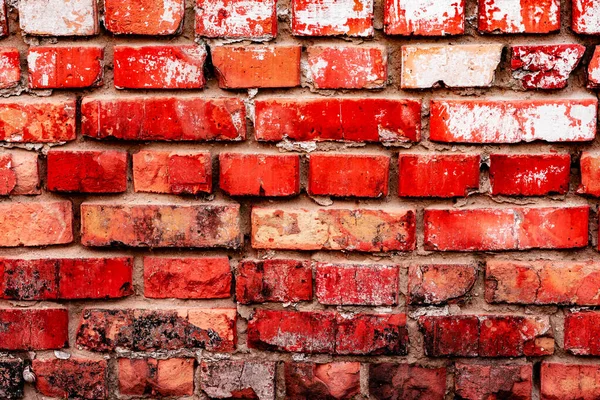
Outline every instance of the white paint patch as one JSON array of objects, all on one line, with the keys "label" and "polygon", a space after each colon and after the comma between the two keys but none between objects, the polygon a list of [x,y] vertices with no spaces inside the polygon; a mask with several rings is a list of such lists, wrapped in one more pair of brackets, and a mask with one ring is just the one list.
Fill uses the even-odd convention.
[{"label": "white paint patch", "polygon": [[443,30],[447,21],[464,15],[464,8],[460,0],[391,0],[389,11],[390,24],[393,26],[401,22],[400,15],[403,14],[403,21],[407,26],[409,31],[416,31]]},{"label": "white paint patch", "polygon": [[588,6],[584,8],[583,6],[584,0],[573,0],[573,11],[576,15],[574,22],[574,26],[579,33],[595,34],[600,33],[600,1],[595,1],[591,2],[587,1],[585,2]]},{"label": "white paint patch", "polygon": [[492,0],[485,3],[492,3],[487,6],[486,18],[492,23],[505,22],[508,27],[507,31],[512,32],[525,32],[525,26],[522,17],[522,8],[520,0]]},{"label": "white paint patch", "polygon": [[181,16],[184,10],[184,5],[183,1],[179,0],[163,0],[163,12],[160,18],[161,22],[165,22],[166,23],[171,24],[175,23],[180,20],[180,16]]},{"label": "white paint patch", "polygon": [[274,19],[275,0],[232,0],[228,1],[224,0],[203,0],[201,8],[198,12],[198,16],[202,18],[205,31],[210,33],[210,36],[231,37],[241,37],[246,36],[250,37],[259,36],[272,37],[271,31],[265,31],[260,23],[257,24],[254,22]]},{"label": "white paint patch", "polygon": [[21,28],[25,33],[33,35],[64,36],[78,36],[93,35],[97,33],[97,8],[95,0],[19,0],[19,6],[20,24]]},{"label": "white paint patch", "polygon": [[[581,58],[583,53],[574,48],[565,48],[556,56],[547,53],[542,50],[528,53],[525,48],[523,48],[515,54],[524,64],[522,68],[513,73],[513,77],[517,79],[522,79],[526,77],[531,77],[535,79],[540,75],[542,75],[537,86],[541,88],[564,85]],[[547,46],[551,49],[556,46]]]},{"label": "white paint patch", "polygon": [[[293,28],[294,34],[311,36],[312,35],[320,35],[322,30],[331,30],[333,35],[350,34],[351,28],[352,20],[364,20],[373,18],[373,2],[362,0],[312,0],[301,9],[295,4],[298,0],[294,0],[293,15]],[[374,35],[374,29],[371,22],[370,26],[359,32],[351,34],[353,36],[365,37]],[[357,3],[361,5],[357,10]],[[304,26],[298,28],[298,24]]]}]

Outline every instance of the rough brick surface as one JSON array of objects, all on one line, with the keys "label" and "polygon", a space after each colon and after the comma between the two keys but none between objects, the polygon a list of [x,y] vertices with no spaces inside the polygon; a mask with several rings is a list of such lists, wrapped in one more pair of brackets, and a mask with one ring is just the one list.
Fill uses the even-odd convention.
[{"label": "rough brick surface", "polygon": [[37,154],[24,151],[13,150],[0,154],[0,195],[35,195],[40,193],[39,159]]},{"label": "rough brick surface", "polygon": [[194,360],[190,358],[148,359],[134,359],[120,358],[118,361],[119,392],[123,395],[136,396],[142,396],[147,395],[164,397],[177,396],[188,396],[193,394],[194,386]]},{"label": "rough brick surface", "polygon": [[117,34],[160,35],[169,35],[177,33],[183,22],[185,7],[185,0],[129,0],[125,1],[115,0],[106,0],[104,4],[104,26],[111,32]]},{"label": "rough brick surface", "polygon": [[24,0],[19,2],[19,15],[20,27],[26,34],[44,36],[83,36],[94,35],[98,33],[98,13],[96,0],[75,0],[66,2],[62,0]]},{"label": "rough brick surface", "polygon": [[33,308],[29,309],[3,308],[0,311],[0,325],[4,327],[0,335],[0,349],[9,351],[20,350],[35,350],[60,349],[69,345],[68,334],[68,311],[64,308]]},{"label": "rough brick surface", "polygon": [[584,194],[596,197],[600,197],[600,157],[599,153],[586,151],[581,154],[580,161],[581,180],[579,188],[577,189],[577,193]]},{"label": "rough brick surface", "polygon": [[41,360],[35,359],[32,364],[32,369],[36,376],[36,389],[43,395],[56,398],[108,399],[107,373],[108,368],[106,360],[99,360],[73,359],[65,360],[59,359]]},{"label": "rough brick surface", "polygon": [[352,362],[342,362],[321,364],[285,362],[285,376],[286,396],[289,398],[315,398],[350,399],[360,393],[360,363]]},{"label": "rough brick surface", "polygon": [[23,377],[24,367],[24,362],[20,359],[10,359],[4,358],[0,360],[0,397],[7,399],[18,399],[23,397],[24,389],[24,381]]},{"label": "rough brick surface", "polygon": [[479,22],[478,27],[481,32],[486,33],[526,33],[541,34],[556,31],[560,29],[560,0],[516,0],[512,1],[494,0],[478,0],[479,4]]},{"label": "rough brick surface", "polygon": [[600,34],[600,7],[598,3],[593,0],[573,0],[572,5],[572,28],[575,33],[595,35]]},{"label": "rough brick surface", "polygon": [[267,39],[274,38],[277,34],[276,0],[196,0],[196,11],[195,30],[197,35],[213,38],[234,38]]},{"label": "rough brick surface", "polygon": [[435,400],[438,399],[443,399],[446,392],[446,368],[428,368],[417,365],[405,364],[381,363],[379,364],[369,364],[369,390],[372,396],[378,399],[391,399],[418,398]]},{"label": "rough brick surface", "polygon": [[464,300],[464,296],[466,296],[474,285],[477,278],[477,270],[475,266],[466,264],[451,264],[447,265],[441,264],[426,264],[424,265],[410,265],[408,273],[408,302],[411,304],[440,304]]},{"label": "rough brick surface", "polygon": [[597,364],[573,364],[553,362],[543,362],[541,368],[541,398],[545,400],[556,400],[568,398],[576,398],[584,400],[591,400],[600,397],[600,387],[594,383],[600,379],[600,366]]},{"label": "rough brick surface", "polygon": [[0,89],[10,88],[18,85],[20,81],[21,77],[20,56],[18,48],[13,48],[8,47],[0,49]]},{"label": "rough brick surface", "polygon": [[457,35],[463,34],[465,29],[465,0],[386,0],[384,12],[384,25],[385,33],[389,35],[405,35],[434,36]]},{"label": "rough brick surface", "polygon": [[270,400],[275,400],[275,380],[276,364],[272,362],[244,361],[232,361],[224,360],[222,361],[202,361],[200,368],[200,384],[202,391],[213,399],[248,398],[254,398]]},{"label": "rough brick surface", "polygon": [[360,37],[368,37],[373,36],[374,32],[373,21],[373,2],[365,0],[291,0],[292,18],[291,22],[292,34],[300,36],[335,36],[340,35]]},{"label": "rough brick surface", "polygon": [[600,333],[600,313],[593,311],[583,311],[568,313],[565,318],[564,329],[564,349],[573,354],[578,355],[596,356],[600,354],[600,343],[598,340]]},{"label": "rough brick surface", "polygon": [[50,47],[40,46],[30,48],[27,57],[29,86],[34,89],[51,89],[82,88],[94,86],[101,86],[103,82],[104,48],[100,46],[58,47]]},{"label": "rough brick surface", "polygon": [[532,399],[533,381],[533,369],[531,365],[495,365],[473,364],[456,364],[455,383],[455,392],[461,399],[470,400],[474,400],[500,398],[509,398],[527,400]]}]

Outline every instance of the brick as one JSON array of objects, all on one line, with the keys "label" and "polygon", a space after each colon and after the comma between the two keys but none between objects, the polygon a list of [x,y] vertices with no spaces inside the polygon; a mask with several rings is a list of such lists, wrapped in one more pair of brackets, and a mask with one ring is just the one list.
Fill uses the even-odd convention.
[{"label": "brick", "polygon": [[15,189],[17,180],[16,172],[13,166],[13,158],[11,153],[2,153],[0,156],[0,194],[4,196],[9,195]]},{"label": "brick", "polygon": [[24,203],[0,203],[0,247],[36,246],[66,244],[73,242],[72,222],[73,218],[71,201],[54,201],[56,202]]},{"label": "brick", "polygon": [[513,71],[513,77],[520,80],[524,89],[561,89],[566,87],[569,77],[572,72],[578,65],[585,52],[585,46],[574,44],[560,44],[558,45],[525,45],[512,47],[511,68]]},{"label": "brick", "polygon": [[114,258],[6,258],[0,259],[0,287],[2,291],[2,298],[22,300],[75,299],[88,299],[119,298],[133,294],[132,274],[133,264],[133,258],[118,257]]},{"label": "brick", "polygon": [[119,391],[122,395],[137,396],[169,397],[170,396],[189,396],[193,394],[194,384],[194,359],[190,358],[180,358],[158,359],[149,358],[143,359],[138,359],[118,358],[118,373]]},{"label": "brick", "polygon": [[232,279],[228,257],[182,258],[148,257],[144,257],[144,296],[150,298],[212,299],[217,298],[230,298]]},{"label": "brick", "polygon": [[426,356],[435,357],[457,356],[464,357],[505,357],[538,356],[554,354],[554,341],[552,337],[552,331],[548,317],[537,317],[506,315],[502,316],[484,315],[480,316],[468,315],[452,316],[425,316],[419,318],[419,325],[424,337],[424,348]]},{"label": "brick", "polygon": [[592,261],[533,261],[523,262],[500,260],[489,260],[486,267],[485,294],[486,301],[491,303],[532,304],[546,305],[551,304],[591,306],[600,305],[600,300],[597,295],[600,290],[600,264]]},{"label": "brick", "polygon": [[373,18],[373,2],[368,0],[292,0],[291,4],[292,8],[292,19],[291,26],[293,35],[302,36],[333,36],[342,35],[356,37],[370,37],[374,35]]},{"label": "brick", "polygon": [[466,197],[470,192],[479,190],[480,155],[463,154],[406,154],[400,153],[398,160],[398,173],[399,177],[398,194],[402,197]]},{"label": "brick", "polygon": [[62,89],[95,87],[103,85],[104,46],[55,46],[49,47],[37,46],[30,48],[27,55],[29,87],[35,89]]},{"label": "brick", "polygon": [[300,66],[301,46],[217,46],[211,48],[211,58],[219,83],[219,87],[225,89],[254,88],[280,88],[295,87],[300,85]]},{"label": "brick", "polygon": [[316,89],[372,89],[385,87],[387,80],[387,49],[381,46],[311,46],[308,49],[308,71],[311,82]]},{"label": "brick", "polygon": [[188,308],[180,308],[176,310],[122,309],[107,310],[103,309],[85,308],[83,312],[76,335],[77,345],[88,350],[98,352],[114,351],[117,347],[134,351],[170,350],[187,349],[205,349],[209,351],[224,352],[231,352],[235,350],[237,339],[236,328],[237,309],[218,308],[212,309]]},{"label": "brick", "polygon": [[349,317],[338,314],[337,319],[337,328],[335,348],[336,354],[349,355],[408,355],[408,331],[406,325],[407,319],[405,314],[366,314],[360,313]]},{"label": "brick", "polygon": [[531,365],[498,365],[468,364],[460,363],[455,366],[456,370],[455,375],[455,394],[462,399],[469,400],[491,399],[498,398],[507,398],[527,400],[532,399],[533,382],[533,369]]},{"label": "brick", "polygon": [[504,44],[466,45],[452,45],[454,46],[431,44],[433,45],[408,45],[402,46],[402,58],[401,87],[407,89],[415,89],[430,88],[440,86],[459,88],[464,87],[490,87],[494,81],[496,70],[501,60]]},{"label": "brick", "polygon": [[508,2],[500,0],[479,0],[479,18],[478,29],[483,33],[493,33],[497,34],[502,33],[522,33],[541,34],[548,33],[560,30],[560,0],[517,0]]},{"label": "brick", "polygon": [[4,358],[0,360],[0,396],[4,399],[19,399],[23,397],[24,393],[24,378],[23,380],[24,364],[22,359],[12,359]]},{"label": "brick", "polygon": [[20,27],[26,34],[40,36],[85,36],[94,35],[99,33],[97,4],[95,0],[74,0],[66,2],[62,0],[24,0],[19,2],[18,6]]},{"label": "brick", "polygon": [[417,100],[399,100],[364,98],[360,99],[307,99],[300,100],[292,98],[287,99],[273,98],[255,101],[255,138],[260,141],[280,141],[286,139],[302,141],[390,142],[394,143],[419,142],[421,133],[421,102]]},{"label": "brick", "polygon": [[239,99],[230,98],[172,97],[154,97],[134,96],[128,97],[84,97],[81,104],[82,124],[82,135],[100,139],[147,140],[178,141],[235,141],[244,140],[246,136],[246,115],[244,103]]},{"label": "brick", "polygon": [[403,0],[399,1],[391,0],[386,0],[384,8],[384,30],[387,35],[402,35],[435,36],[460,35],[464,33],[465,29],[465,0]]},{"label": "brick", "polygon": [[[284,154],[251,154],[223,152],[219,154],[220,176],[220,188],[231,196],[261,196],[276,197],[297,195],[300,191],[300,159],[298,155]],[[252,174],[247,173],[252,170]]]},{"label": "brick", "polygon": [[420,265],[410,265],[408,275],[408,304],[429,304],[434,305],[457,302],[463,300],[470,292],[474,285],[478,275],[476,267],[470,264],[424,264]]},{"label": "brick", "polygon": [[38,163],[38,154],[34,152],[23,151],[19,150],[11,150],[0,154],[0,195],[35,195],[40,194],[40,181]]},{"label": "brick", "polygon": [[185,0],[128,0],[124,1],[118,0],[105,0],[104,7],[104,25],[108,31],[117,34],[158,35],[172,35],[179,32],[183,23],[185,8]]},{"label": "brick", "polygon": [[271,39],[277,36],[277,21],[276,0],[196,0],[196,11],[195,30],[197,35],[212,38],[219,38],[236,39],[240,38],[251,39]]},{"label": "brick", "polygon": [[68,347],[68,314],[67,309],[61,308],[46,308],[10,309],[4,308],[0,310],[0,324],[3,328],[0,334],[0,350],[14,351],[15,350],[36,350],[59,349],[64,347]]},{"label": "brick", "polygon": [[212,399],[249,398],[254,398],[268,400],[275,400],[275,383],[276,363],[265,361],[240,361],[220,360],[218,361],[202,361],[200,365],[200,384],[202,391]]},{"label": "brick", "polygon": [[596,46],[594,52],[590,61],[589,62],[587,70],[587,87],[592,89],[596,89],[600,88],[600,46]]},{"label": "brick", "polygon": [[360,363],[356,362],[335,362],[319,364],[311,363],[303,363],[287,362],[284,364],[285,376],[286,398],[293,399],[351,399],[360,394]]},{"label": "brick", "polygon": [[446,367],[434,368],[428,368],[417,365],[409,364],[377,363],[379,364],[369,364],[369,393],[376,399],[403,399],[412,398],[426,400],[444,400],[446,391]]},{"label": "brick", "polygon": [[244,260],[238,265],[236,277],[236,301],[241,304],[272,302],[288,302],[293,303],[312,300],[313,289],[312,282],[312,270],[310,262],[281,259],[268,259],[259,261]]},{"label": "brick", "polygon": [[320,304],[331,305],[367,305],[371,306],[396,305],[399,291],[399,270],[397,266],[375,265],[351,265],[320,263],[316,267],[316,296]]},{"label": "brick", "polygon": [[600,34],[600,6],[595,0],[572,0],[572,23],[571,28],[576,33],[594,35]]},{"label": "brick", "polygon": [[8,12],[6,2],[7,1],[3,0],[1,1],[0,2],[0,37],[5,37],[9,35],[8,16]]},{"label": "brick", "polygon": [[114,49],[114,86],[119,89],[196,89],[203,88],[206,82],[203,70],[206,57],[206,50],[203,46],[191,45],[169,46],[164,45],[156,46],[131,46],[117,45]]},{"label": "brick", "polygon": [[38,392],[45,396],[59,398],[102,399],[108,399],[108,387],[107,364],[107,360],[95,360],[76,358],[72,358],[67,360],[61,359],[45,359],[47,360],[35,359],[32,362],[32,367],[36,377],[36,381],[35,385]]},{"label": "brick", "polygon": [[478,251],[523,250],[538,248],[559,249],[585,247],[588,242],[588,228],[589,206],[580,207],[534,208],[519,208],[509,209],[491,208],[452,210],[434,209],[426,209],[424,217],[425,233],[425,249],[441,251]]},{"label": "brick", "polygon": [[600,366],[597,364],[570,364],[542,362],[541,367],[541,400],[560,400],[570,398],[575,398],[583,400],[593,400],[600,397],[600,387],[596,383],[600,378]]},{"label": "brick", "polygon": [[597,99],[560,99],[553,100],[432,100],[430,108],[430,137],[431,141],[462,143],[509,143],[530,142],[538,140],[549,142],[577,142],[594,140],[596,132]]},{"label": "brick", "polygon": [[600,154],[595,152],[587,151],[583,151],[580,158],[581,183],[577,190],[577,193],[596,197],[600,197]]},{"label": "brick", "polygon": [[70,141],[76,138],[75,124],[76,108],[76,102],[73,97],[56,97],[47,98],[22,97],[14,100],[9,98],[0,100],[0,140],[15,143],[53,143]]},{"label": "brick", "polygon": [[212,189],[212,162],[209,151],[189,152],[180,152],[143,150],[133,155],[133,171],[134,191],[139,192],[164,193],[171,194],[191,194],[210,193]]},{"label": "brick", "polygon": [[[415,249],[415,211],[403,209],[388,211],[368,209],[304,209],[298,208],[290,209],[262,208],[254,207],[251,214],[252,232],[252,247],[256,249],[319,250],[344,250],[370,252],[387,251],[409,251]],[[291,230],[286,227],[296,227]]]},{"label": "brick", "polygon": [[113,246],[117,244],[133,247],[196,247],[207,248],[218,247],[235,248],[240,247],[239,204],[221,205],[206,204],[192,205],[151,205],[82,203],[81,208],[81,218],[82,244],[86,246]]},{"label": "brick", "polygon": [[571,159],[569,154],[490,154],[490,167],[489,172],[492,195],[541,196],[551,194],[564,194],[568,192],[569,188]]},{"label": "brick", "polygon": [[600,313],[593,311],[581,311],[579,312],[571,312],[566,314],[564,326],[564,349],[572,354],[582,356],[595,356],[600,355]]},{"label": "brick", "polygon": [[98,193],[121,193],[127,191],[127,152],[123,151],[109,150],[102,151],[98,150],[52,150],[47,153],[47,187],[48,191],[67,192]]},{"label": "brick", "polygon": [[[0,50],[0,89],[5,89],[17,86],[20,82],[21,77],[20,58],[19,50],[14,47],[2,47]],[[2,10],[4,6],[4,2],[0,6],[0,36],[4,36],[1,33],[2,29],[1,27],[3,18],[6,18],[2,14]]]}]

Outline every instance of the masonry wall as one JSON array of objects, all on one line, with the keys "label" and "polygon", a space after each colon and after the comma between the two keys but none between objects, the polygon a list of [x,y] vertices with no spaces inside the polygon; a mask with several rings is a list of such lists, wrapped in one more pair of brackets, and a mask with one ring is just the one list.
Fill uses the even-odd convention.
[{"label": "masonry wall", "polygon": [[0,229],[0,398],[105,398],[158,397],[213,399],[599,399],[600,391],[600,275],[597,203],[600,192],[600,156],[596,144],[600,51],[596,52],[600,27],[600,1],[589,0],[249,0],[63,0],[19,0],[0,8]]}]

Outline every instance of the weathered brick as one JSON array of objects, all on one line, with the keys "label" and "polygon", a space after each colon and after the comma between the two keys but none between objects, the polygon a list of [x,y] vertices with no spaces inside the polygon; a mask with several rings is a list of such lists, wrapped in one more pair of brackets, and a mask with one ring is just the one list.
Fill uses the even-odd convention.
[{"label": "weathered brick", "polygon": [[585,247],[588,242],[588,228],[589,206],[577,207],[537,208],[517,208],[511,209],[491,208],[454,210],[446,209],[426,209],[424,217],[425,233],[425,249],[441,251],[477,251],[522,250],[538,248],[559,249]]},{"label": "weathered brick", "polygon": [[68,347],[68,313],[66,308],[43,308],[12,309],[4,308],[0,310],[0,324],[3,328],[0,332],[0,350],[6,350],[10,351],[19,350],[35,350],[60,349],[64,347]]},{"label": "weathered brick", "polygon": [[[0,89],[5,89],[14,87],[18,85],[21,79],[20,56],[18,48],[12,47],[2,47],[0,50]],[[0,35],[1,37],[2,14],[2,10],[5,6],[3,2],[0,6]]]},{"label": "weathered brick", "polygon": [[65,244],[73,242],[72,222],[73,218],[71,201],[54,201],[56,202],[24,203],[0,203],[0,247],[35,246]]},{"label": "weathered brick", "polygon": [[541,34],[548,33],[560,30],[560,0],[514,0],[510,1],[496,0],[479,0],[479,20],[478,29],[484,33],[526,33]]},{"label": "weathered brick", "polygon": [[418,89],[435,87],[441,84],[447,87],[490,87],[494,81],[496,69],[501,60],[504,44],[489,44],[481,45],[477,44],[457,45],[453,46],[432,44],[433,45],[408,45],[402,46],[402,60],[401,87],[407,89]]},{"label": "weathered brick", "polygon": [[533,381],[533,369],[531,365],[495,365],[473,364],[460,363],[455,365],[455,394],[465,400],[474,400],[504,398],[527,400],[532,399]]},{"label": "weathered brick", "polygon": [[417,365],[406,364],[380,363],[378,364],[369,364],[369,393],[376,399],[410,399],[433,400],[444,400],[446,391],[446,367],[434,368],[428,368]]},{"label": "weathered brick", "polygon": [[56,398],[103,399],[108,399],[108,388],[107,365],[106,360],[95,360],[76,358],[72,358],[67,360],[59,359],[34,359],[32,362],[32,367],[36,377],[36,381],[35,385],[38,392],[45,396]]},{"label": "weathered brick", "polygon": [[[300,159],[298,155],[284,154],[252,154],[223,152],[219,154],[220,178],[220,188],[231,196],[267,196],[272,197],[299,195],[300,189]],[[249,175],[248,171],[253,171]]]},{"label": "weathered brick", "polygon": [[51,191],[66,192],[99,193],[119,193],[127,191],[127,152],[112,150],[65,150],[51,149],[47,155],[47,189]]},{"label": "weathered brick", "polygon": [[308,51],[308,72],[312,83],[316,89],[369,89],[385,87],[387,80],[387,48],[379,46],[309,46]]},{"label": "weathered brick", "polygon": [[400,153],[398,160],[398,173],[399,179],[398,192],[401,197],[465,197],[471,192],[479,189],[480,155],[452,154],[406,154]]},{"label": "weathered brick", "polygon": [[286,398],[293,399],[351,399],[360,394],[360,363],[356,362],[335,362],[320,364],[287,362],[284,364],[285,372],[285,376]]},{"label": "weathered brick", "polygon": [[183,23],[185,8],[185,0],[105,0],[104,5],[104,25],[108,31],[117,34],[158,35],[172,35],[179,32]]},{"label": "weathered brick", "polygon": [[27,34],[42,36],[85,36],[94,35],[99,32],[97,2],[94,0],[73,0],[69,1],[59,0],[23,0],[18,2],[20,28]]},{"label": "weathered brick", "polygon": [[194,388],[194,359],[188,358],[152,359],[154,358],[138,359],[118,358],[118,373],[119,391],[122,395],[135,396],[151,396],[155,397],[186,396],[192,396]]},{"label": "weathered brick", "polygon": [[434,36],[457,35],[463,34],[465,29],[465,0],[386,0],[384,11],[384,29],[386,34],[391,35],[403,35]]},{"label": "weathered brick", "polygon": [[572,24],[571,26],[573,31],[580,34],[586,34],[595,35],[600,34],[600,5],[594,0],[572,0]]},{"label": "weathered brick", "polygon": [[82,203],[81,208],[81,241],[84,246],[113,246],[117,244],[134,247],[202,247],[206,248],[217,247],[238,248],[241,243],[239,216],[239,204],[222,205],[210,204],[188,205],[149,205],[94,203]]},{"label": "weathered brick", "polygon": [[277,19],[276,0],[196,0],[196,11],[195,30],[197,35],[212,38],[226,38],[271,39],[277,36]]},{"label": "weathered brick", "polygon": [[182,258],[148,257],[144,257],[144,296],[150,298],[172,298],[195,299],[228,298],[231,294],[231,285],[232,279],[228,257]]},{"label": "weathered brick", "polygon": [[37,46],[30,48],[27,55],[29,87],[35,89],[63,89],[94,87],[103,85],[104,47],[100,46]]},{"label": "weathered brick", "polygon": [[600,366],[597,364],[571,364],[542,362],[541,367],[541,400],[560,400],[567,399],[594,400],[600,398],[600,387],[596,384],[600,379]]},{"label": "weathered brick", "polygon": [[596,46],[594,52],[590,61],[589,62],[587,70],[587,87],[592,89],[596,89],[600,88],[600,46]]},{"label": "weathered brick", "polygon": [[577,142],[594,140],[596,133],[596,120],[598,103],[596,99],[556,99],[548,100],[432,100],[430,108],[430,139],[434,141],[464,143],[509,143],[530,142],[538,140],[549,142]]},{"label": "weathered brick", "polygon": [[24,362],[20,359],[12,359],[4,358],[0,360],[0,396],[4,399],[19,399],[23,397],[24,393],[24,381],[23,377],[24,367]]},{"label": "weathered brick", "polygon": [[40,182],[38,162],[38,153],[18,150],[10,150],[0,154],[0,195],[35,195],[40,194]]},{"label": "weathered brick", "polygon": [[316,267],[316,297],[321,304],[332,305],[368,305],[373,306],[396,305],[399,291],[399,270],[398,266],[374,265],[351,265],[318,263]]},{"label": "weathered brick", "polygon": [[470,291],[475,283],[478,274],[475,266],[470,264],[423,264],[419,265],[410,265],[408,275],[408,302],[411,304],[441,304],[449,302],[454,302],[462,300]]},{"label": "weathered brick", "polygon": [[200,367],[200,384],[202,391],[208,395],[211,399],[254,398],[268,400],[275,400],[275,381],[276,363],[265,361],[239,361],[221,360],[219,361],[202,361]]},{"label": "weathered brick", "polygon": [[564,349],[572,354],[584,356],[595,356],[600,355],[600,313],[593,311],[580,311],[578,312],[571,312],[566,314],[564,326]]},{"label": "weathered brick", "polygon": [[236,302],[243,304],[271,302],[293,302],[308,301],[312,299],[312,269],[309,262],[281,259],[268,259],[259,261],[244,260],[238,265],[236,279]]},{"label": "weathered brick", "polygon": [[278,141],[286,139],[304,141],[392,142],[390,143],[419,142],[421,132],[421,102],[417,100],[398,100],[370,98],[354,99],[317,99],[273,98],[255,101],[255,137],[260,141]]},{"label": "weathered brick", "polygon": [[300,86],[300,66],[301,46],[277,45],[279,46],[216,46],[211,48],[211,58],[219,83],[219,87],[225,89],[254,88],[283,88]]},{"label": "weathered brick", "polygon": [[[244,103],[239,99],[232,98],[172,97],[137,97],[84,97],[81,104],[82,124],[82,135],[100,139],[146,140],[180,141],[229,140],[237,141],[246,139],[246,113]],[[0,118],[0,134],[2,124]]]},{"label": "weathered brick", "polygon": [[[409,251],[415,249],[415,211],[403,209],[388,211],[369,209],[306,209],[296,208],[290,209],[262,208],[254,207],[251,214],[252,230],[252,246],[257,249],[320,250],[346,250],[367,252],[388,251]],[[295,227],[292,231],[288,227]]]},{"label": "weathered brick", "polygon": [[337,327],[335,347],[335,353],[345,355],[408,355],[408,331],[406,325],[407,318],[405,314],[369,314],[359,313],[349,317],[339,314],[337,316]]},{"label": "weathered brick", "polygon": [[206,50],[204,45],[156,46],[131,46],[117,45],[114,49],[114,86],[120,89],[196,89],[203,88],[206,83],[203,70],[206,57]]},{"label": "weathered brick", "polygon": [[292,30],[292,34],[300,36],[332,36],[341,35],[357,37],[370,37],[374,35],[373,18],[373,2],[368,0],[291,0],[292,14],[292,19],[291,24]]},{"label": "weathered brick", "polygon": [[0,37],[5,37],[9,35],[8,16],[8,12],[7,7],[6,0],[1,0],[0,3]]},{"label": "weathered brick", "polygon": [[585,151],[581,155],[580,161],[581,179],[581,183],[577,190],[577,193],[596,197],[600,197],[600,153]]}]

